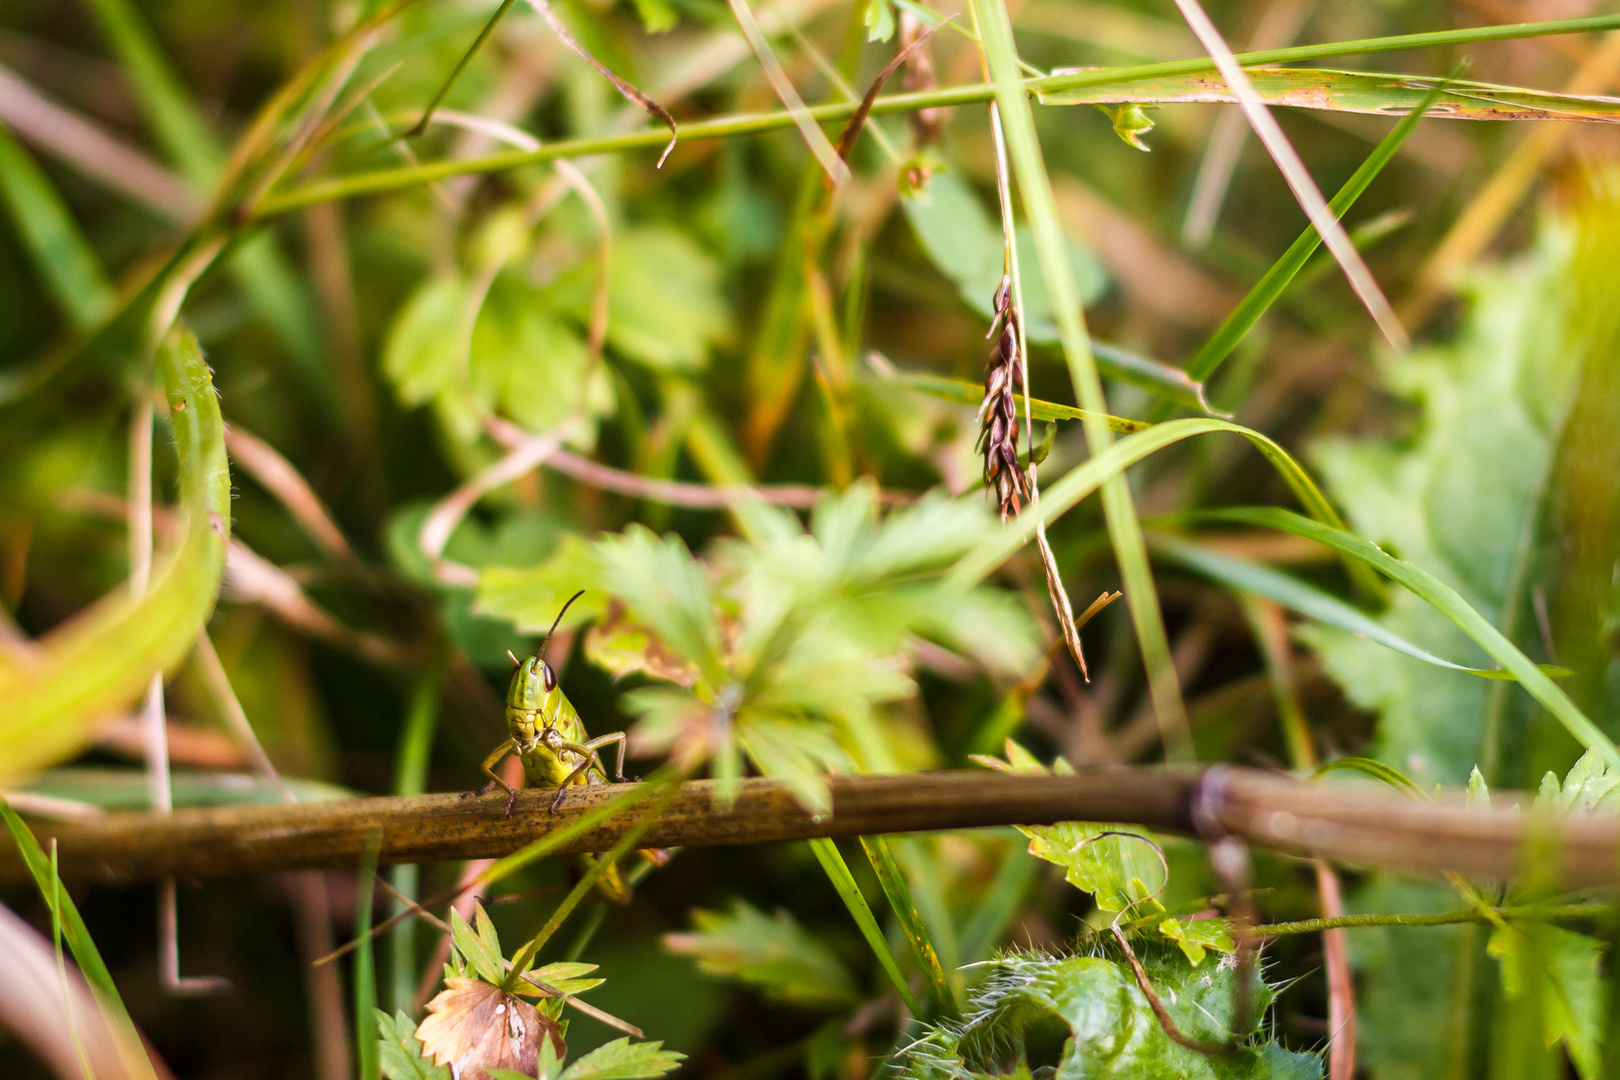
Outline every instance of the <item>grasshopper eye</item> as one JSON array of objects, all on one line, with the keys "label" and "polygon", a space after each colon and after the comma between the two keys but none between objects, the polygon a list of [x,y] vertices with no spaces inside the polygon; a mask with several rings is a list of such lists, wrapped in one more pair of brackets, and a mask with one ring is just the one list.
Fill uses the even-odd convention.
[{"label": "grasshopper eye", "polygon": [[546,664],[542,662],[540,666],[540,671],[546,693],[552,692],[556,686],[556,676],[552,669]]}]

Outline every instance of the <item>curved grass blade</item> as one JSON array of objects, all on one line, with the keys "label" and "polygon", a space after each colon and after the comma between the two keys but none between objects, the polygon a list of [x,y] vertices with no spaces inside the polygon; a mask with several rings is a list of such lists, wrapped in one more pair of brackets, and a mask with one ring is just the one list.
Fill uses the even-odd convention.
[{"label": "curved grass blade", "polygon": [[137,600],[121,588],[43,639],[38,661],[0,669],[0,779],[25,774],[74,753],[87,742],[95,722],[132,701],[144,691],[155,671],[171,669],[186,654],[213,608],[221,580],[230,518],[230,483],[219,407],[207,364],[190,331],[176,329],[162,343],[156,354],[180,465],[181,510],[186,520],[183,540],[154,573],[150,590]]},{"label": "curved grass blade", "polygon": [[[1194,571],[1230,588],[1263,596],[1295,612],[1368,639],[1423,662],[1488,679],[1516,681],[1516,676],[1508,670],[1473,668],[1443,659],[1395,634],[1361,610],[1297,578],[1262,565],[1224,555],[1181,539],[1160,534],[1149,536],[1149,547]],[[1569,669],[1551,665],[1538,665],[1550,677],[1563,677],[1573,673]]]},{"label": "curved grass blade", "polygon": [[404,134],[406,138],[415,138],[421,136],[430,124],[434,114],[465,70],[513,5],[516,0],[501,0],[500,5],[481,29],[479,33],[425,108],[418,122]]},{"label": "curved grass blade", "polygon": [[823,838],[807,841],[834,887],[848,908],[866,941],[898,992],[902,1001],[913,1016],[919,1017],[926,1015],[899,969],[886,940],[864,896],[861,892],[841,854],[832,840]]},{"label": "curved grass blade", "polygon": [[[959,587],[972,587],[1028,543],[1034,535],[1037,521],[1048,524],[1101,487],[1104,481],[1159,450],[1191,436],[1215,432],[1230,432],[1244,436],[1268,459],[1313,518],[1336,530],[1345,529],[1342,521],[1306,471],[1282,447],[1263,434],[1232,422],[1214,418],[1191,418],[1164,422],[1118,441],[1068,473],[1042,492],[1041,502],[1028,508],[995,536],[988,538],[962,557],[951,570],[947,580]],[[1383,592],[1372,570],[1359,560],[1345,556],[1346,568],[1358,584],[1376,596]]]},{"label": "curved grass blade", "polygon": [[1312,777],[1320,777],[1335,771],[1354,771],[1372,777],[1416,798],[1427,800],[1428,796],[1408,778],[1397,770],[1377,760],[1363,757],[1347,757],[1333,760],[1318,767]]},{"label": "curved grass blade", "polygon": [[1324,544],[1371,567],[1408,589],[1457,625],[1514,676],[1534,698],[1544,706],[1582,746],[1597,752],[1612,767],[1620,767],[1620,750],[1545,673],[1451,587],[1418,566],[1394,558],[1372,543],[1339,528],[1275,507],[1217,509],[1196,514],[1199,519],[1236,522],[1283,531]]},{"label": "curved grass blade", "polygon": [[[897,371],[883,378],[912,391],[960,404],[977,406],[985,399],[983,386],[961,380],[924,373]],[[1032,418],[1043,421],[1082,420],[1094,415],[1088,411],[1033,398],[1029,401]],[[1153,425],[1147,422],[1103,414],[1103,420],[1112,431],[1129,434],[1145,430]]]},{"label": "curved grass blade", "polygon": [[949,19],[931,26],[903,49],[898,52],[873,81],[843,129],[837,147],[838,157],[846,163],[874,102],[890,76]]},{"label": "curved grass blade", "polygon": [[1100,371],[1104,374],[1150,391],[1164,398],[1206,414],[1217,414],[1206,398],[1204,382],[1195,379],[1182,369],[1094,339],[1092,343],[1092,350]]},{"label": "curved grass blade", "polygon": [[938,1013],[959,1016],[965,1003],[957,997],[942,967],[936,950],[924,925],[907,883],[885,839],[881,836],[860,836],[860,841],[903,932],[911,945],[921,968],[931,983]]},{"label": "curved grass blade", "polygon": [[71,324],[82,332],[96,325],[109,313],[116,299],[97,256],[69,212],[67,206],[43,170],[7,130],[0,128],[0,193],[11,212],[12,221],[48,289]]},{"label": "curved grass blade", "polygon": [[[1620,122],[1620,98],[1569,94],[1478,82],[1331,69],[1277,68],[1249,70],[1249,77],[1261,101],[1269,106],[1393,116],[1420,112],[1432,118],[1484,121],[1546,120],[1607,123]],[[1239,99],[1222,80],[1205,75],[1181,75],[1113,83],[1101,83],[1062,92],[1040,94],[1037,99],[1044,105],[1210,103],[1234,103]]]}]

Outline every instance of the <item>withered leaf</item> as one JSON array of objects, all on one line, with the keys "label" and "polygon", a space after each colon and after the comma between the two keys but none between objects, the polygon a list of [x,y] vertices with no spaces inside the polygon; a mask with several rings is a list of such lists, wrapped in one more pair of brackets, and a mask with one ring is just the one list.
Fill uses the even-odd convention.
[{"label": "withered leaf", "polygon": [[490,1080],[486,1069],[509,1069],[534,1077],[542,1040],[549,1038],[559,1060],[567,1052],[558,1024],[531,1005],[481,980],[466,978],[448,978],[445,989],[427,1004],[428,1015],[418,1027],[416,1033],[425,1054],[438,1064],[449,1066],[456,1080]]},{"label": "withered leaf", "polygon": [[617,678],[638,672],[688,688],[696,682],[699,673],[694,665],[672,651],[648,628],[630,622],[621,603],[614,601],[609,606],[603,618],[589,630],[586,641],[586,654],[593,662],[609,671]]}]

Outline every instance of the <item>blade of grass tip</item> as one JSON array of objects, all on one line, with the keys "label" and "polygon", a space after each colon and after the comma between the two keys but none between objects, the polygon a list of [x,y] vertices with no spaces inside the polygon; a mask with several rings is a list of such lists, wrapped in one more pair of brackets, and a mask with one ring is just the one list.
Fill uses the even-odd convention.
[{"label": "blade of grass tip", "polygon": [[668,110],[607,67],[577,41],[551,9],[546,0],[528,0],[529,4],[538,12],[561,41],[611,83],[623,97],[667,126],[672,134],[669,141],[657,160],[656,167],[660,169],[676,145],[679,135],[676,122]]},{"label": "blade of grass tip", "polygon": [[933,990],[938,1014],[958,1017],[965,1007],[965,1001],[958,996],[947,977],[900,868],[884,838],[880,836],[860,836],[859,840],[889,903]]},{"label": "blade of grass tip", "polygon": [[[416,795],[424,792],[437,721],[446,660],[442,649],[427,670],[418,678],[413,688],[397,758],[394,790],[398,796]],[[391,1007],[411,1012],[417,976],[414,923],[403,922],[393,929],[390,938],[390,969]],[[420,882],[418,865],[402,864],[392,869],[392,883],[400,898],[395,900],[393,914],[404,914],[417,897]]]},{"label": "blade of grass tip", "polygon": [[1314,540],[1366,563],[1400,584],[1448,618],[1508,670],[1513,673],[1526,690],[1583,746],[1596,751],[1611,767],[1620,768],[1620,750],[1547,675],[1454,589],[1416,565],[1393,558],[1373,543],[1351,533],[1276,507],[1205,510],[1197,515],[1200,519],[1237,522],[1275,529]]},{"label": "blade of grass tip", "polygon": [[[1010,21],[1000,0],[971,0],[974,23],[980,35],[1019,190],[1034,237],[1037,255],[1050,295],[1064,353],[1079,405],[1092,413],[1106,414],[1107,406],[1084,320],[1083,310],[1035,128],[1033,113],[1019,71]],[[1102,504],[1132,618],[1167,756],[1180,760],[1192,757],[1190,732],[1135,508],[1125,479],[1117,472],[1103,480]],[[1105,453],[1113,443],[1112,434],[1102,420],[1092,416],[1084,421],[1088,444],[1094,457]],[[1031,507],[1017,522],[1041,508]]]},{"label": "blade of grass tip", "polygon": [[1256,133],[1279,168],[1314,227],[1321,233],[1324,241],[1390,345],[1398,351],[1408,348],[1409,340],[1392,308],[1273,116],[1259,98],[1244,71],[1197,0],[1176,0],[1178,8],[1235,94]]},{"label": "blade of grass tip", "polygon": [[[1308,226],[1201,346],[1185,367],[1187,378],[1205,384],[1213,374],[1305,266],[1323,240],[1315,226]],[[1398,122],[1335,194],[1328,206],[1335,219],[1341,219],[1395,155],[1426,112],[1445,90],[1447,83],[1441,82],[1432,88],[1421,104]],[[1167,402],[1158,407],[1152,415],[1155,420],[1166,419],[1174,407]]]},{"label": "blade of grass tip", "polygon": [[809,844],[832,884],[847,907],[866,941],[898,992],[902,1001],[913,1017],[926,1016],[906,981],[873,914],[836,845],[831,839],[810,839]]},{"label": "blade of grass tip", "polygon": [[42,279],[71,325],[80,332],[88,332],[102,321],[114,307],[115,294],[94,251],[74,221],[64,201],[42,169],[6,129],[0,127],[0,189],[15,226]]},{"label": "blade of grass tip", "polygon": [[56,963],[58,982],[76,1056],[83,1076],[88,1078],[94,1076],[78,1027],[73,1022],[71,1003],[71,992],[63,948],[62,921],[59,915],[61,892],[57,839],[52,836],[50,851],[51,894],[47,901],[51,916],[52,942]]},{"label": "blade of grass tip", "polygon": [[376,985],[374,957],[371,941],[371,930],[375,874],[381,838],[380,834],[372,834],[363,849],[357,885],[355,937],[359,944],[354,965],[354,1026],[358,1080],[380,1080],[379,1043],[374,1035],[376,1008]]},{"label": "blade of grass tip", "polygon": [[841,157],[808,109],[777,59],[745,0],[727,0],[744,35],[762,68],[768,81],[810,149],[835,187],[849,180],[849,171]]},{"label": "blade of grass tip", "polygon": [[53,918],[61,920],[65,939],[81,972],[96,991],[121,1011],[125,1009],[118,990],[76,907],[69,896],[53,889],[51,863],[37,839],[4,798],[0,798],[0,813],[29,871],[47,904],[53,904]]},{"label": "blade of grass tip", "polygon": [[405,138],[417,138],[425,132],[435,113],[472,60],[516,1],[502,0],[500,4],[443,83],[424,109],[421,117],[405,134]]}]

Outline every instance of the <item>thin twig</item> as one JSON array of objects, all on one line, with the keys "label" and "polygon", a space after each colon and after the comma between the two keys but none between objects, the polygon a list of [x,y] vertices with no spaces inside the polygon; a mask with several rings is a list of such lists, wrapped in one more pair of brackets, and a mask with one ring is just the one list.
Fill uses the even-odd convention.
[{"label": "thin twig", "polygon": [[332,557],[345,561],[355,560],[353,549],[312,487],[290,462],[271,446],[234,423],[225,427],[225,444],[232,459],[277,499],[315,544]]},{"label": "thin twig", "polygon": [[1187,1035],[1179,1029],[1151,983],[1144,969],[1117,923],[1110,926],[1111,931],[1134,973],[1137,983],[1166,1036],[1181,1046],[1207,1056],[1223,1056],[1231,1054],[1235,1048],[1233,1044],[1210,1044]]}]

